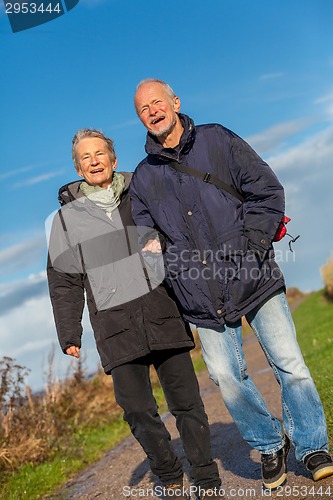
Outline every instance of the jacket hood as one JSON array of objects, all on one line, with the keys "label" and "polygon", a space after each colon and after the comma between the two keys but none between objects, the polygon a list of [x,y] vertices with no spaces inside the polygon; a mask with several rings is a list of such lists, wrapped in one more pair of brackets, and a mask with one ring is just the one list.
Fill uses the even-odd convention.
[{"label": "jacket hood", "polygon": [[158,156],[162,158],[166,158],[168,162],[171,159],[179,159],[180,154],[186,154],[191,148],[193,144],[195,137],[195,128],[194,121],[188,116],[184,114],[179,113],[178,115],[182,125],[184,129],[183,133],[181,137],[179,145],[174,148],[164,148],[159,141],[157,137],[148,132],[146,139],[145,150],[148,155]]},{"label": "jacket hood", "polygon": [[[82,180],[78,180],[66,184],[62,186],[59,190],[58,195],[58,200],[61,206],[74,201],[84,196],[80,189],[80,185],[82,182]],[[128,191],[132,175],[132,172],[117,172],[124,176],[125,180],[125,185],[124,192]]]}]

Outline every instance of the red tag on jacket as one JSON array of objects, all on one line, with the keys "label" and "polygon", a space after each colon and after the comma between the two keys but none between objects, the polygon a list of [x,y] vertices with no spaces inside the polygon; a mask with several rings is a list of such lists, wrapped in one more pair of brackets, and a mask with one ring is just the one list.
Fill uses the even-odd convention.
[{"label": "red tag on jacket", "polygon": [[282,218],[275,235],[273,241],[275,242],[279,241],[286,235],[287,231],[286,224],[292,220],[288,217],[284,215]]}]

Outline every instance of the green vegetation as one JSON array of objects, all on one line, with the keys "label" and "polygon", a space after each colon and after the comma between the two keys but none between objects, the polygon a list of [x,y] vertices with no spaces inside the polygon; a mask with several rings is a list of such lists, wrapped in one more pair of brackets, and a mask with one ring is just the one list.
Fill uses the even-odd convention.
[{"label": "green vegetation", "polygon": [[14,500],[24,498],[31,500],[45,497],[45,495],[55,490],[59,485],[63,484],[81,470],[101,458],[105,452],[115,446],[123,439],[129,435],[129,429],[120,415],[116,415],[108,425],[99,425],[96,427],[84,427],[73,433],[67,441],[65,446],[60,446],[52,458],[40,464],[28,463],[23,465],[13,474],[8,476],[1,489],[0,498]]},{"label": "green vegetation", "polygon": [[[128,426],[122,419],[122,412],[114,401],[112,379],[100,373],[88,381],[84,379],[81,364],[71,379],[61,384],[54,383],[50,376],[50,384],[46,395],[35,398],[28,392],[26,397],[20,388],[24,368],[16,366],[10,358],[5,358],[0,367],[0,499],[13,500],[24,498],[31,500],[46,498],[53,498],[54,492],[69,479],[83,469],[102,457],[105,452],[113,447],[130,434]],[[307,363],[319,391],[326,413],[331,445],[333,448],[333,393],[331,371],[331,365],[333,357],[333,303],[327,300],[325,293],[321,291],[309,295],[293,314],[297,330],[298,340]],[[156,375],[152,370],[152,377],[155,397],[162,413],[166,410],[163,393],[158,383]],[[191,353],[197,373],[203,369],[204,365],[199,346]]]},{"label": "green vegetation", "polygon": [[298,341],[304,356],[307,365],[315,382],[323,404],[325,411],[330,439],[330,444],[333,448],[333,396],[332,373],[333,347],[333,306],[332,302],[327,300],[323,291],[319,291],[310,295],[296,310],[293,315],[296,326]]}]

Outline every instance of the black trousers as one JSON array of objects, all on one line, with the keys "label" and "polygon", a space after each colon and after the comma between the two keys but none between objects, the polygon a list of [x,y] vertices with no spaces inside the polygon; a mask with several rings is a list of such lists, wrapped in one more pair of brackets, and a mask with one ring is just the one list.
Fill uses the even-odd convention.
[{"label": "black trousers", "polygon": [[153,395],[149,372],[150,365],[155,366],[170,412],[176,417],[176,423],[183,445],[186,456],[190,464],[190,474],[196,486],[203,488],[212,488],[217,487],[221,484],[216,463],[211,459],[210,434],[208,420],[199,391],[199,387],[189,352],[178,349],[155,351],[144,357],[123,365],[116,367],[112,371],[116,401],[124,411],[124,420],[129,424],[132,433],[144,450],[149,460],[152,472],[157,475],[165,485],[182,482],[183,473],[181,462],[172,449],[170,435],[160,417],[155,399]]}]

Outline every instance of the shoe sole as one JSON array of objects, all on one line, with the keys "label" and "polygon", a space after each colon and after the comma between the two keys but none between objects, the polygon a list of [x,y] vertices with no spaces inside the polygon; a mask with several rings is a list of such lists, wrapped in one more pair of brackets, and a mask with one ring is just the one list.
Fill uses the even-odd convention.
[{"label": "shoe sole", "polygon": [[288,439],[288,444],[286,450],[285,457],[285,461],[286,471],[275,481],[271,483],[265,483],[263,480],[263,486],[266,488],[264,489],[272,490],[277,488],[283,484],[286,481],[287,477],[287,460],[290,449],[290,443]]},{"label": "shoe sole", "polygon": [[328,467],[324,467],[317,471],[313,473],[313,480],[316,481],[323,479],[332,475],[333,475],[333,466],[326,466]]},{"label": "shoe sole", "polygon": [[267,489],[270,490],[275,489],[282,485],[286,480],[287,476],[287,472],[285,472],[281,477],[274,482],[272,483],[267,483],[263,482],[263,486]]}]

